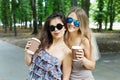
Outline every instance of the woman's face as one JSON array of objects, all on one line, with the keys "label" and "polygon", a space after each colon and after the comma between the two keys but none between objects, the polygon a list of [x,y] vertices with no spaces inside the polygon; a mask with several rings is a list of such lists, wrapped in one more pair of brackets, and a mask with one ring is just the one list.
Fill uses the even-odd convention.
[{"label": "woman's face", "polygon": [[60,18],[55,18],[51,20],[50,23],[49,27],[50,29],[51,34],[53,37],[54,38],[58,39],[59,38],[63,38],[65,31],[66,30],[63,23]]},{"label": "woman's face", "polygon": [[71,32],[78,31],[80,24],[80,23],[77,18],[76,14],[73,12],[69,14],[67,19],[67,23],[68,31]]}]

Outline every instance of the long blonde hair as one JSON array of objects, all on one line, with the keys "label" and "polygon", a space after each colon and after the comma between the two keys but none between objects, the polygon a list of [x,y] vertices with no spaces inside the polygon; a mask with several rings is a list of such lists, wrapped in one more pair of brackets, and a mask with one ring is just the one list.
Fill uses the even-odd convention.
[{"label": "long blonde hair", "polygon": [[98,56],[99,52],[98,47],[96,41],[95,43],[96,40],[94,35],[93,37],[92,31],[89,27],[89,20],[86,13],[82,8],[76,7],[72,7],[69,13],[68,14],[68,15],[72,13],[73,12],[76,14],[77,18],[80,22],[80,24],[78,32],[79,34],[80,32],[82,39],[83,42],[86,37],[89,41],[90,45],[90,51],[91,55],[94,60],[98,60],[99,58],[99,54]]},{"label": "long blonde hair", "polygon": [[78,32],[81,34],[83,41],[85,37],[86,38],[88,39],[90,43],[91,49],[92,51],[91,40],[91,31],[89,27],[89,21],[87,16],[85,12],[82,8],[74,7],[72,7],[69,13],[68,14],[68,15],[72,13],[73,11],[75,13],[77,17],[80,22],[80,26]]}]

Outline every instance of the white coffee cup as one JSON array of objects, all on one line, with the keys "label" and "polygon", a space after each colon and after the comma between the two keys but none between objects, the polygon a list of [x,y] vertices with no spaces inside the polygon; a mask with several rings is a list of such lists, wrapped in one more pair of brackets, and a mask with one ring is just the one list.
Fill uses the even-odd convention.
[{"label": "white coffee cup", "polygon": [[72,46],[72,58],[75,62],[77,60],[76,56],[76,52],[80,50],[81,49],[83,48],[80,46]]},{"label": "white coffee cup", "polygon": [[40,44],[41,43],[39,39],[35,38],[31,38],[30,42],[31,40],[31,46],[27,49],[27,53],[32,54],[33,55],[36,51],[38,48]]}]

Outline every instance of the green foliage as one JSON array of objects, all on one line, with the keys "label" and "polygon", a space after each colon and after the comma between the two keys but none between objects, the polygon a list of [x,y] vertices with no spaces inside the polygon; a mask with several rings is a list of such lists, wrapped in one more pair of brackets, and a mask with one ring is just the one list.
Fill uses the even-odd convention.
[{"label": "green foliage", "polygon": [[10,12],[9,7],[9,3],[7,3],[7,1],[9,2],[9,0],[6,1],[2,0],[4,1],[1,1],[1,11],[0,9],[1,13],[1,20],[3,23],[4,24],[8,25],[9,13],[10,13],[9,10]]},{"label": "green foliage", "polygon": [[[33,15],[31,7],[30,0],[17,0],[19,2],[15,2],[17,1],[15,0],[11,0],[11,3],[10,0],[0,0],[0,21],[4,23],[5,24],[9,25],[10,23],[10,18],[11,16],[13,20],[13,13],[15,14],[15,18],[17,23],[20,22],[31,21],[33,20]],[[36,5],[37,13],[36,12],[37,17],[37,21],[41,21],[41,22],[45,21],[47,16],[54,12],[61,12],[65,14],[67,16],[68,13],[70,8],[71,8],[71,1],[77,1],[78,6],[80,6],[81,8],[82,2],[81,4],[82,0],[35,0],[37,1]],[[90,8],[90,12],[89,10],[90,16],[90,20],[93,21],[97,22],[101,17],[98,16],[101,15],[102,15],[102,20],[105,22],[106,19],[108,19],[108,22],[110,22],[109,18],[107,18],[106,17],[111,15],[110,12],[109,5],[110,7],[109,2],[109,0],[96,0],[96,2],[92,3],[91,2]],[[115,17],[114,21],[120,21],[120,0],[114,0],[113,3],[114,1],[113,5],[115,9],[115,14],[114,18]]]},{"label": "green foliage", "polygon": [[116,21],[120,22],[120,0],[114,0],[115,12],[115,21]]},{"label": "green foliage", "polygon": [[68,13],[71,5],[71,1],[69,0],[64,0],[64,12],[67,17],[67,15]]},{"label": "green foliage", "polygon": [[[19,21],[24,22],[27,17],[28,22],[29,21],[33,20],[32,19],[32,12],[31,8],[29,4],[30,4],[30,1],[28,0],[21,0],[20,5],[16,10],[16,15],[17,21],[21,20]],[[25,4],[24,5],[24,3],[25,3]]]}]

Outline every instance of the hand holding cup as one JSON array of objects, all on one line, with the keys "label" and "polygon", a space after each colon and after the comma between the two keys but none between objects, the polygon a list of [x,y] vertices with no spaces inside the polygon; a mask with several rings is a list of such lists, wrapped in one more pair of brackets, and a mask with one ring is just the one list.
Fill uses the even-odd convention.
[{"label": "hand holding cup", "polygon": [[72,59],[75,61],[80,60],[84,55],[83,48],[80,46],[72,46]]},{"label": "hand holding cup", "polygon": [[78,49],[80,50],[76,51],[76,57],[78,60],[82,60],[80,59],[84,57],[84,53],[83,49]]},{"label": "hand holding cup", "polygon": [[31,38],[27,43],[25,47],[25,51],[28,53],[33,55],[36,51],[38,48],[40,44],[41,43],[39,39],[35,38]]}]

